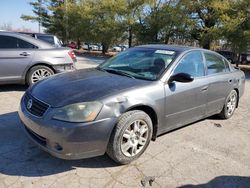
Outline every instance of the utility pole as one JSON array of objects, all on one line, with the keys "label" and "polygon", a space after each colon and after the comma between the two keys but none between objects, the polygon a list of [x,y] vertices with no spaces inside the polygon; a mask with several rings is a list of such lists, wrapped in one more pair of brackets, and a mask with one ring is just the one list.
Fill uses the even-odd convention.
[{"label": "utility pole", "polygon": [[66,0],[64,0],[65,8],[66,11],[65,16],[66,23],[65,27],[66,33],[66,42],[68,43],[69,36],[68,27],[68,1]]},{"label": "utility pole", "polygon": [[41,12],[42,0],[38,0],[39,4],[38,13],[39,14],[38,17],[38,31],[40,34],[41,30]]}]

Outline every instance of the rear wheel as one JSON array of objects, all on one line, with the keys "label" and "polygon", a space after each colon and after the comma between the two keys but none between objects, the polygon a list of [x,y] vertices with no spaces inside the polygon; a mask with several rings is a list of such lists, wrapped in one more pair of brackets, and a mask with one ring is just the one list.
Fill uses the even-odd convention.
[{"label": "rear wheel", "polygon": [[219,114],[222,119],[226,119],[230,118],[233,114],[236,108],[238,100],[238,95],[236,91],[234,90],[232,90],[228,96],[225,103],[223,108],[220,114]]},{"label": "rear wheel", "polygon": [[28,85],[31,85],[38,81],[43,79],[54,74],[54,71],[50,68],[46,66],[40,65],[36,66],[35,66],[31,68],[27,75],[27,76],[26,80]]},{"label": "rear wheel", "polygon": [[144,152],[148,146],[152,137],[152,122],[149,116],[145,112],[137,110],[133,110],[135,111],[130,111],[123,114],[120,118],[111,136],[108,146],[107,150],[107,154],[115,161],[120,164],[127,164],[140,157]]}]

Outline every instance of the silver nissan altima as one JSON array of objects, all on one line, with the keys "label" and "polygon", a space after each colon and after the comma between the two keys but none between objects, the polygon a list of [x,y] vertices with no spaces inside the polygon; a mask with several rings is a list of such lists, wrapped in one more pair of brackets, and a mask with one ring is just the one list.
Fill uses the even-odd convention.
[{"label": "silver nissan altima", "polygon": [[217,53],[205,49],[162,45],[146,45],[129,49],[108,60],[96,68],[82,70],[54,76],[39,82],[27,90],[22,99],[19,114],[24,130],[31,139],[44,150],[57,157],[65,159],[79,159],[101,155],[106,152],[112,159],[121,164],[126,164],[136,159],[144,153],[151,140],[156,140],[158,135],[183,126],[204,118],[217,114],[224,119],[230,118],[238,106],[240,97],[244,94],[245,76],[243,72],[235,68],[222,56]]}]

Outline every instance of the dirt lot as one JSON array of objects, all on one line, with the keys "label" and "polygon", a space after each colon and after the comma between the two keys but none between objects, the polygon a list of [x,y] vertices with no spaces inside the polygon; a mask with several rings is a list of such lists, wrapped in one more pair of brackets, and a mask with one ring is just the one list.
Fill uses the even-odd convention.
[{"label": "dirt lot", "polygon": [[[149,176],[156,178],[151,187],[182,187],[186,188],[193,187],[220,187],[218,188],[250,187],[250,99],[250,79],[246,83],[246,91],[240,103],[239,107],[231,119],[225,121],[214,118],[203,120],[191,125],[159,137],[156,142],[152,142],[146,152],[140,159],[129,165],[123,166],[118,166],[106,156],[102,156],[85,160],[69,161],[60,160],[53,157],[39,149],[29,141],[21,130],[17,112],[20,99],[27,87],[21,86],[0,86],[0,188],[5,187],[61,187],[59,188],[68,187],[72,188],[77,187],[142,187],[141,181],[147,182]],[[86,64],[79,64],[78,68],[85,68]],[[88,66],[94,66],[94,64],[88,64]],[[149,187],[148,182],[146,187]]]}]

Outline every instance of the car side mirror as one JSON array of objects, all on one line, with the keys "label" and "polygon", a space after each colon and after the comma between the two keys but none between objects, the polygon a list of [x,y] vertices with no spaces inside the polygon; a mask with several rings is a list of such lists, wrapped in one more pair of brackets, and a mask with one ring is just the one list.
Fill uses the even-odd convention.
[{"label": "car side mirror", "polygon": [[173,81],[185,83],[192,82],[194,80],[193,76],[189,75],[191,74],[183,73],[179,73],[174,75],[173,75],[169,78],[168,83],[172,83]]}]

